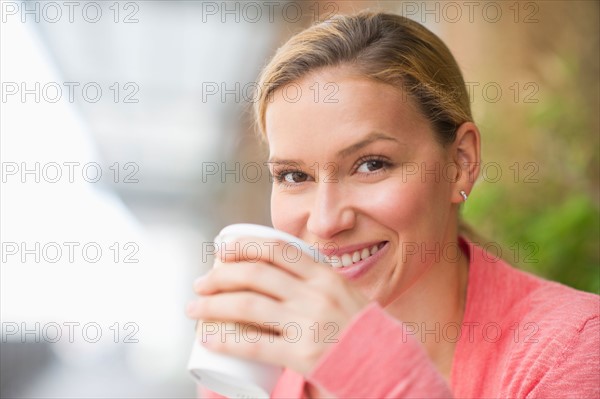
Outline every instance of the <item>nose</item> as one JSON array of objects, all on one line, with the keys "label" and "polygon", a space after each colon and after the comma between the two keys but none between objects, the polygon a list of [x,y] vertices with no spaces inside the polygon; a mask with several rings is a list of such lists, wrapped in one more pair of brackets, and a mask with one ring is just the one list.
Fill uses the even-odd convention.
[{"label": "nose", "polygon": [[351,203],[351,197],[348,193],[344,192],[344,185],[338,182],[318,182],[316,190],[314,200],[307,223],[307,230],[312,234],[321,239],[330,239],[340,232],[353,228],[355,224],[356,215]]}]

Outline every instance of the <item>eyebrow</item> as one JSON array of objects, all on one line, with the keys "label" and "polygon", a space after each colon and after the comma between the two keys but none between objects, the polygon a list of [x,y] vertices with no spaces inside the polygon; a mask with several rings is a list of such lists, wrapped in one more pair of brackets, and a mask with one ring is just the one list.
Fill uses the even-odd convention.
[{"label": "eyebrow", "polygon": [[[383,140],[388,141],[392,141],[398,143],[398,141],[395,137],[379,132],[372,132],[363,139],[337,152],[337,158],[344,158],[377,141]],[[286,160],[275,158],[269,158],[268,163],[291,165],[302,165],[305,163],[301,160]]]},{"label": "eyebrow", "polygon": [[337,155],[340,159],[348,156],[356,152],[374,142],[381,140],[392,141],[398,143],[398,141],[395,137],[387,135],[383,133],[379,132],[371,132],[366,138],[343,149],[338,152]]}]

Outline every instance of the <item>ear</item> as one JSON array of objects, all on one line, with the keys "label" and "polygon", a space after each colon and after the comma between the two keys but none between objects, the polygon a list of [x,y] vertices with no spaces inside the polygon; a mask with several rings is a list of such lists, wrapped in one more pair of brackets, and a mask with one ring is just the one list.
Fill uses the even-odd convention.
[{"label": "ear", "polygon": [[480,146],[480,133],[476,125],[471,122],[466,122],[458,127],[455,140],[451,147],[451,156],[457,167],[457,173],[452,185],[452,194],[451,199],[452,203],[460,203],[465,201],[459,191],[463,191],[469,195],[475,182],[479,176],[481,159]]}]

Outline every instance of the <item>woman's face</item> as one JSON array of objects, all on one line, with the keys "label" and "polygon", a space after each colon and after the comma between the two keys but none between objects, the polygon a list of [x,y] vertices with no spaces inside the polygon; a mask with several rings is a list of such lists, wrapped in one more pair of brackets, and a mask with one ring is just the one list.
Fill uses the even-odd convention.
[{"label": "woman's face", "polygon": [[[457,173],[448,152],[436,141],[430,124],[398,88],[357,76],[347,69],[337,68],[313,73],[290,87],[277,90],[266,111],[266,130],[270,151],[270,169],[274,176],[271,201],[272,220],[274,227],[299,237],[327,253],[337,267],[333,269],[346,276],[370,298],[388,305],[425,273],[436,260],[434,251],[450,239],[451,227],[456,221],[456,207],[451,203],[453,174]],[[298,100],[293,99],[298,93],[302,93]]]}]

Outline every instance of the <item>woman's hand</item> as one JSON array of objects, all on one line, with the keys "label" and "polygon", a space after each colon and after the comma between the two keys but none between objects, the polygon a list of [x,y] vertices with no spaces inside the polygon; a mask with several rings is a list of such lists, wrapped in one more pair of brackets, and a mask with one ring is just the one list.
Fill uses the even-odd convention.
[{"label": "woman's hand", "polygon": [[210,349],[218,352],[284,366],[302,374],[309,372],[328,348],[336,342],[339,335],[355,315],[370,303],[358,290],[324,263],[317,262],[314,256],[301,252],[298,248],[277,240],[245,237],[221,245],[214,269],[194,282],[194,290],[200,296],[188,305],[187,311],[188,317],[205,321],[236,322],[235,332],[223,323],[212,324],[210,333],[202,337],[203,344]]}]

